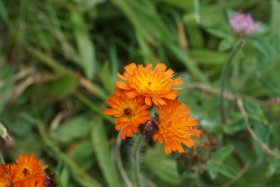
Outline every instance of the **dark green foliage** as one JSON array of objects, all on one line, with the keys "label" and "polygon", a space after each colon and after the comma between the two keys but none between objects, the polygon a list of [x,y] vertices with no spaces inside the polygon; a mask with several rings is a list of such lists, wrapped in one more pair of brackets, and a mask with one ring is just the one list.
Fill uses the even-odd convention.
[{"label": "dark green foliage", "polygon": [[[114,151],[117,134],[113,127],[114,121],[103,113],[107,99],[114,91],[117,72],[122,72],[125,65],[134,61],[139,64],[155,64],[162,61],[184,78],[184,84],[187,88],[180,91],[179,99],[190,107],[194,116],[199,119],[203,135],[196,146],[183,154],[164,155],[163,146],[157,143],[145,146],[142,152],[141,169],[143,183],[164,187],[177,186],[214,186],[230,186],[243,187],[254,186],[279,187],[280,169],[279,149],[280,132],[280,0],[115,0],[110,1],[100,0],[18,0],[10,1],[1,0],[0,8],[0,123],[4,125],[15,143],[0,141],[0,149],[6,162],[13,162],[19,153],[34,153],[42,158],[43,162],[48,164],[50,173],[55,173],[59,186],[69,187],[124,186],[124,182],[117,167]],[[250,12],[253,17],[261,22],[261,28],[255,35],[241,39],[246,43],[236,53],[226,72],[222,73],[224,65],[228,62],[231,52],[241,38],[234,33],[230,26],[228,19],[236,11]],[[122,146],[122,158],[124,162],[130,160],[129,139]],[[225,121],[221,118],[221,81],[224,81],[224,113]],[[237,97],[242,99],[249,125],[237,104]],[[126,172],[130,170],[129,163],[124,163]],[[257,139],[248,131],[250,126]],[[0,137],[4,128],[0,125]]]}]

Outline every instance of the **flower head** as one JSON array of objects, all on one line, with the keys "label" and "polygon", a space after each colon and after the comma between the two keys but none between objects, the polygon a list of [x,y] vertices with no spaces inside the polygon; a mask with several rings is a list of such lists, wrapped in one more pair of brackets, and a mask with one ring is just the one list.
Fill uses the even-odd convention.
[{"label": "flower head", "polygon": [[48,167],[47,165],[40,166],[40,162],[36,157],[34,154],[28,155],[24,154],[19,156],[15,164],[11,166],[11,174],[13,178],[14,187],[46,187],[43,183],[46,176],[46,174],[42,172],[42,171]]},{"label": "flower head", "polygon": [[11,177],[9,172],[8,171],[6,166],[2,164],[0,164],[0,187],[10,187],[11,185]]},{"label": "flower head", "polygon": [[230,18],[230,23],[234,31],[239,34],[246,35],[251,35],[255,33],[259,28],[260,27],[260,23],[258,21],[254,21],[252,17],[249,13],[243,13],[237,12],[231,17]]},{"label": "flower head", "polygon": [[195,140],[191,138],[196,135],[196,137],[200,136],[201,132],[194,127],[198,125],[198,121],[194,117],[190,116],[190,109],[184,104],[177,101],[169,101],[166,105],[157,107],[159,114],[159,119],[158,132],[154,134],[153,138],[156,142],[157,139],[160,143],[165,142],[165,154],[169,154],[176,151],[180,153],[184,151],[182,147],[181,143],[188,147],[192,147],[195,143]]},{"label": "flower head", "polygon": [[114,95],[110,98],[107,100],[107,104],[112,108],[105,109],[104,112],[107,115],[111,115],[115,117],[117,125],[116,123],[115,129],[119,131],[120,130],[122,130],[121,137],[123,140],[124,138],[132,136],[133,133],[139,133],[139,128],[138,130],[139,125],[143,124],[148,120],[152,118],[149,114],[149,106],[145,105],[144,100],[145,99],[141,97],[133,98],[128,98],[120,89],[116,89]]},{"label": "flower head", "polygon": [[178,95],[176,86],[182,83],[182,78],[172,79],[175,74],[173,70],[167,69],[166,65],[160,63],[156,65],[155,69],[153,69],[151,63],[145,67],[142,65],[138,65],[138,66],[134,63],[125,66],[125,71],[123,75],[119,74],[118,73],[118,77],[123,81],[117,81],[116,84],[118,88],[122,89],[129,98],[144,97],[146,105],[152,106],[152,103],[156,105],[165,105],[168,100],[175,100]]}]

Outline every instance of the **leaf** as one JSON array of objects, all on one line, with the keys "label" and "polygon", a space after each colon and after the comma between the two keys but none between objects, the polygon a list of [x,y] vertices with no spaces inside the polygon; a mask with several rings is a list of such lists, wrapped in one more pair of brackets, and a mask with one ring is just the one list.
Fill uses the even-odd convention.
[{"label": "leaf", "polygon": [[230,140],[229,143],[233,145],[234,145],[234,147],[235,151],[240,158],[245,162],[248,164],[250,164],[250,163],[255,161],[255,153],[250,149],[248,149],[248,146],[238,139],[233,139],[235,140]]},{"label": "leaf", "polygon": [[114,86],[113,82],[114,82],[112,78],[112,73],[110,72],[110,68],[109,63],[110,62],[106,61],[103,66],[102,71],[102,80],[103,84],[107,91],[108,90],[111,95],[114,91],[115,86]]},{"label": "leaf", "polygon": [[[268,145],[269,145],[269,138],[271,134],[269,130],[269,126],[261,124],[262,123],[256,122],[255,121],[254,127],[254,131],[257,137],[264,143]],[[263,149],[260,145],[260,144],[253,140],[253,144],[255,151],[255,152],[259,159],[260,159],[266,154]]]},{"label": "leaf", "polygon": [[219,45],[219,51],[225,51],[231,49],[234,45],[234,40],[232,39],[233,40],[229,39],[224,39],[224,41],[223,39]]},{"label": "leaf", "polygon": [[221,65],[225,63],[228,55],[225,53],[212,51],[210,50],[202,49],[204,50],[191,50],[190,53],[192,57],[200,63],[206,64],[209,65]]},{"label": "leaf", "polygon": [[39,62],[42,62],[53,69],[54,71],[59,72],[63,71],[65,68],[64,66],[60,64],[53,58],[49,55],[44,53],[44,52],[41,51],[31,47],[29,47],[28,50],[35,58],[39,59]]},{"label": "leaf", "polygon": [[[224,11],[225,7],[221,6],[221,4],[205,5],[205,4],[200,6],[201,8],[201,25],[206,28],[222,28],[220,27],[226,28],[227,20],[224,15]],[[212,16],[209,16],[210,15]]]},{"label": "leaf", "polygon": [[187,39],[189,39],[190,46],[193,46],[193,48],[197,48],[199,49],[203,48],[205,44],[205,40],[203,36],[203,34],[199,26],[200,25],[188,25],[186,26],[187,32],[188,32],[190,36],[193,36]]},{"label": "leaf", "polygon": [[226,164],[220,164],[210,163],[212,164],[208,164],[207,168],[211,178],[214,179],[216,178],[219,173],[229,178],[234,178],[236,177],[236,173],[237,173],[232,167]]},{"label": "leaf", "polygon": [[180,176],[178,172],[176,163],[174,160],[166,159],[160,159],[156,160],[152,160],[154,161],[152,162],[147,163],[147,167],[148,166],[150,171],[152,172],[162,180],[170,184],[177,185],[181,183],[182,182],[182,178]]},{"label": "leaf", "polygon": [[[110,63],[112,71],[112,75],[115,75],[118,73],[119,67],[121,64],[120,60],[119,60],[116,47],[115,43],[112,42],[112,43],[109,48]],[[113,76],[112,79],[112,80],[114,83],[117,79],[117,77],[115,76]]]},{"label": "leaf", "polygon": [[146,64],[150,64],[155,65],[155,61],[156,61],[149,46],[145,40],[145,36],[143,36],[140,32],[136,32],[136,37],[139,44],[140,50],[140,52],[144,60],[145,65]]},{"label": "leaf", "polygon": [[71,19],[74,25],[73,29],[78,48],[79,51],[81,64],[84,70],[85,74],[87,78],[92,79],[94,75],[96,64],[95,49],[94,45],[91,40],[89,33],[87,29],[87,25],[83,17],[82,13],[80,13],[76,11],[72,11],[71,15]]},{"label": "leaf", "polygon": [[231,167],[225,164],[221,165],[219,165],[219,172],[225,176],[229,178],[232,178],[236,177],[236,171]]},{"label": "leaf", "polygon": [[95,160],[94,156],[94,152],[93,149],[89,149],[90,146],[91,148],[91,141],[87,140],[84,140],[75,144],[71,144],[71,149],[68,153],[68,154],[74,162],[75,161],[78,165],[79,163],[80,167],[84,169],[85,170],[90,168]]},{"label": "leaf", "polygon": [[92,11],[94,7],[99,4],[105,2],[105,0],[76,0],[76,2],[79,7],[79,9],[81,9],[83,11]]},{"label": "leaf", "polygon": [[77,116],[70,119],[61,124],[59,128],[54,132],[51,134],[53,138],[62,143],[67,144],[72,142],[77,139],[84,137],[88,135],[90,131],[90,124],[89,120],[86,116],[82,115],[78,116]]},{"label": "leaf", "polygon": [[280,8],[280,2],[277,0],[271,0],[271,5],[272,9],[271,14],[271,32],[276,35],[278,35],[279,38],[280,36],[280,31],[279,33],[280,27],[280,10],[279,12]]},{"label": "leaf", "polygon": [[177,56],[177,58],[181,60],[183,64],[185,64],[190,70],[197,78],[198,79],[203,82],[208,82],[208,78],[206,76],[200,69],[197,65],[193,63],[189,57],[182,49],[174,44],[170,44],[167,46],[170,51],[176,56]]},{"label": "leaf", "polygon": [[158,1],[163,2],[169,5],[178,7],[179,8],[192,8],[193,6],[193,1],[185,0],[160,0]]},{"label": "leaf", "polygon": [[247,112],[248,110],[249,117],[251,120],[255,120],[259,122],[262,122],[264,124],[268,124],[268,122],[266,118],[265,114],[263,110],[260,106],[255,104],[251,102],[246,102],[245,104]]},{"label": "leaf", "polygon": [[76,175],[73,175],[73,177],[76,181],[80,183],[80,185],[82,185],[84,187],[101,187],[101,186],[97,181],[93,181],[85,180],[80,177]]},{"label": "leaf", "polygon": [[109,146],[109,141],[106,135],[106,130],[105,132],[104,124],[100,117],[96,117],[92,123],[91,139],[92,141],[94,151],[95,151],[98,163],[105,178],[108,185],[108,186],[113,187],[120,187],[122,186],[119,179],[118,173],[116,167],[116,165],[112,156],[111,150]]},{"label": "leaf", "polygon": [[[59,172],[60,181],[58,181],[62,184],[63,184],[64,187],[68,186],[69,182],[70,172],[68,167],[63,167],[60,173]],[[57,171],[56,173],[58,173]]]},{"label": "leaf", "polygon": [[[0,60],[0,113],[1,113],[8,101],[11,96],[11,94],[9,94],[13,88],[14,86],[14,82],[12,78],[13,74],[13,71],[11,67],[7,66],[1,64],[1,59]],[[0,57],[1,58],[1,55]]]},{"label": "leaf", "polygon": [[169,159],[164,153],[163,146],[158,144],[156,148],[154,150],[150,149],[147,153],[147,154],[144,160],[144,163],[148,170],[150,171],[162,180],[168,183],[173,185],[177,185],[181,184],[183,178],[179,175],[176,162],[177,161]]},{"label": "leaf", "polygon": [[41,97],[50,98],[63,98],[74,92],[76,90],[78,83],[78,78],[76,74],[69,72],[63,72],[65,73],[61,73],[54,76],[49,80],[46,81],[38,85],[35,85],[33,88],[32,93],[34,93],[35,91],[37,98],[38,96],[40,100]]},{"label": "leaf", "polygon": [[239,119],[227,125],[223,126],[224,132],[228,134],[232,134],[231,135],[242,130],[246,129],[246,125],[244,124],[244,120],[239,118]]},{"label": "leaf", "polygon": [[213,162],[220,163],[222,162],[233,152],[234,148],[232,145],[229,145],[220,149],[214,153],[209,161],[209,162]]},{"label": "leaf", "polygon": [[227,177],[232,178],[236,176],[236,173],[234,169],[228,165],[227,165],[224,163],[223,163],[226,158],[233,152],[234,148],[232,145],[228,145],[228,146],[222,148],[213,154],[210,160],[208,160],[207,164],[207,168],[210,175],[212,179],[213,179],[217,177],[218,173],[220,173]]},{"label": "leaf", "polygon": [[229,37],[230,37],[230,33],[228,33],[220,29],[210,28],[208,28],[207,31],[208,32],[214,36],[219,37],[217,38],[225,39]]}]

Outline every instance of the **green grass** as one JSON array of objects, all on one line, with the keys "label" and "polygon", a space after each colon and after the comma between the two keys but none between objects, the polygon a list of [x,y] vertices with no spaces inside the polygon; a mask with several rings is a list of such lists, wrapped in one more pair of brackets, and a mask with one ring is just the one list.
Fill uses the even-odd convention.
[{"label": "green grass", "polygon": [[[124,72],[123,67],[132,62],[140,64],[155,64],[162,61],[184,78],[186,89],[180,91],[180,100],[190,106],[192,112],[200,121],[201,126],[204,130],[200,145],[184,154],[164,155],[163,147],[159,144],[147,145],[141,156],[141,173],[143,182],[163,187],[176,186],[278,186],[280,174],[279,146],[280,138],[279,120],[280,108],[279,98],[280,94],[280,0],[236,0],[232,1],[218,0],[120,0],[104,1],[78,0],[74,1],[60,0],[23,0],[19,1],[0,1],[0,120],[14,141],[13,145],[1,140],[0,147],[3,158],[7,163],[14,162],[19,153],[34,153],[50,166],[48,172],[55,172],[62,186],[68,187],[123,186],[125,183],[117,166],[114,152],[117,134],[113,119],[103,114],[107,99],[114,91],[117,72]],[[228,22],[229,16],[234,11],[250,12],[255,19],[261,21],[261,29],[253,36],[242,39],[246,42],[234,55],[229,65],[229,58],[240,39],[233,32]],[[122,143],[121,154],[125,170],[130,178],[133,173],[130,164],[132,149],[130,139]],[[4,132],[0,126],[0,136]],[[221,98],[221,89],[225,95]],[[240,101],[245,105],[240,108]],[[224,104],[221,109],[221,100]]]}]

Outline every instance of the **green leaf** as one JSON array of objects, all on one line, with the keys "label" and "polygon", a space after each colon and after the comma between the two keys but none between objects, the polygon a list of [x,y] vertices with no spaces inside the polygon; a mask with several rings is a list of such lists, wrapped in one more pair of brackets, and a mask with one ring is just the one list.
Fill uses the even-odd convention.
[{"label": "green leaf", "polygon": [[224,132],[228,134],[233,134],[242,130],[246,129],[246,125],[244,124],[244,120],[239,118],[238,120],[234,121],[231,123],[227,125],[223,126]]},{"label": "green leaf", "polygon": [[94,160],[95,160],[94,156],[94,152],[93,149],[89,149],[90,146],[91,148],[91,141],[87,140],[85,140],[80,142],[79,142],[75,144],[71,144],[71,149],[68,153],[68,154],[71,158],[74,161],[78,164],[79,164],[81,168],[85,169],[85,170],[92,166]]},{"label": "green leaf", "polygon": [[228,33],[222,30],[213,28],[208,28],[207,31],[208,32],[213,35],[217,37],[222,39],[226,39],[226,38],[230,37],[230,33]]},{"label": "green leaf", "polygon": [[280,2],[277,0],[271,0],[271,5],[272,9],[271,14],[271,32],[275,34],[276,36],[277,34],[279,38],[280,36],[280,31],[279,33],[280,27],[280,10],[279,12],[280,8]]},{"label": "green leaf", "polygon": [[43,96],[53,98],[63,98],[74,92],[76,90],[78,83],[78,76],[73,73],[69,72],[66,72],[56,75],[49,80],[39,85],[36,85],[34,88],[38,91],[37,95],[41,97]]},{"label": "green leaf", "polygon": [[213,154],[210,160],[208,160],[207,164],[207,168],[210,175],[212,179],[216,178],[218,174],[219,173],[230,178],[231,178],[235,177],[236,173],[233,168],[232,168],[224,163],[223,163],[226,158],[233,152],[234,148],[232,145],[228,145],[228,146],[222,148]]},{"label": "green leaf", "polygon": [[[102,71],[102,81],[104,86],[109,92],[110,93],[112,94],[114,91],[114,87],[115,89],[114,83],[113,85],[114,82],[112,78],[112,74],[110,70],[109,62],[107,61],[106,61],[103,66]],[[115,76],[114,74],[113,76]]]},{"label": "green leaf", "polygon": [[192,48],[196,49],[200,49],[204,47],[205,43],[202,31],[201,30],[199,25],[195,24],[191,24],[186,21],[185,25],[187,33],[192,37],[188,38],[189,42],[189,45],[193,47]]},{"label": "green leaf", "polygon": [[219,45],[219,51],[225,51],[231,49],[234,45],[234,40],[232,39],[233,40],[229,39],[224,39],[224,41],[223,39]]},{"label": "green leaf", "polygon": [[209,65],[221,65],[225,63],[227,59],[228,55],[226,53],[218,52],[204,49],[202,50],[191,50],[190,53],[192,57],[200,63],[206,64]]},{"label": "green leaf", "polygon": [[237,174],[236,170],[235,170],[230,166],[224,163],[225,164],[219,164],[211,163],[207,165],[208,171],[210,175],[211,178],[214,179],[216,178],[219,173],[229,178],[235,178],[236,176],[236,172]]},{"label": "green leaf", "polygon": [[103,122],[101,118],[100,117],[96,117],[92,123],[92,128],[91,137],[94,150],[95,151],[98,163],[105,178],[108,185],[108,186],[113,187],[118,187],[122,186],[120,182],[117,170],[116,165],[112,156],[111,150],[109,145],[109,141],[107,137]]},{"label": "green leaf", "polygon": [[87,28],[87,25],[83,17],[82,13],[81,13],[77,11],[72,11],[71,15],[71,19],[74,25],[73,28],[74,33],[78,48],[79,51],[81,64],[84,70],[85,74],[87,78],[92,79],[94,75],[96,65],[95,48],[93,43],[91,40],[89,32]]},{"label": "green leaf", "polygon": [[187,68],[189,68],[192,73],[197,77],[197,79],[203,82],[208,82],[208,78],[206,76],[200,69],[197,65],[193,63],[187,54],[178,46],[174,44],[168,44],[167,46],[170,51],[175,55],[177,56],[177,58],[181,60],[183,64],[185,64]]},{"label": "green leaf", "polygon": [[84,187],[101,187],[101,186],[97,181],[93,181],[85,180],[80,177],[76,175],[73,175],[73,178],[78,182]]},{"label": "green leaf", "polygon": [[[255,122],[253,128],[255,133],[260,140],[262,140],[262,142],[268,145],[269,145],[269,138],[271,134],[267,125],[264,125],[258,122]],[[258,157],[258,159],[261,159],[266,154],[263,149],[260,145],[260,144],[253,140],[253,144],[255,151],[255,152]]]},{"label": "green leaf", "polygon": [[262,122],[264,124],[268,124],[268,122],[266,118],[265,114],[262,108],[258,105],[251,102],[246,102],[245,105],[249,115],[249,119],[259,121],[257,122]]},{"label": "green leaf", "polygon": [[12,78],[13,74],[13,72],[12,68],[6,65],[1,64],[1,55],[0,58],[0,113],[1,113],[8,101],[11,96],[11,94],[9,94],[13,88],[14,86],[14,82]]},{"label": "green leaf", "polygon": [[164,153],[164,151],[163,146],[158,144],[155,149],[150,149],[147,153],[147,154],[144,160],[144,163],[148,170],[158,177],[162,180],[168,183],[173,185],[177,185],[181,184],[183,178],[179,175],[176,161],[168,158]]},{"label": "green leaf", "polygon": [[41,62],[50,67],[55,71],[58,72],[64,71],[65,67],[59,63],[51,56],[41,51],[31,47],[29,47],[28,50],[35,58],[39,59],[39,62]]},{"label": "green leaf", "polygon": [[207,169],[208,167],[208,171],[209,173],[211,178],[214,179],[217,177],[218,173],[219,166],[216,164],[208,164]]},{"label": "green leaf", "polygon": [[179,8],[193,8],[193,1],[187,0],[159,0],[159,2],[162,2],[172,6],[175,6]]},{"label": "green leaf", "polygon": [[236,177],[236,171],[231,167],[225,164],[221,165],[219,165],[219,172],[223,175],[229,178],[233,178]]},{"label": "green leaf", "polygon": [[209,161],[209,162],[213,162],[220,163],[222,162],[233,152],[234,148],[232,145],[229,145],[220,149],[214,153]]},{"label": "green leaf", "polygon": [[68,186],[69,182],[70,172],[68,167],[63,167],[61,170],[61,172],[59,174],[61,185],[62,183],[64,187]]},{"label": "green leaf", "polygon": [[58,141],[62,143],[67,144],[72,142],[77,139],[84,137],[88,135],[90,131],[90,124],[89,120],[86,116],[82,115],[81,116],[77,116],[70,119],[61,124],[60,125],[58,129],[54,132],[52,133],[52,137]]},{"label": "green leaf", "polygon": [[60,177],[56,174],[55,176],[55,180],[57,185],[56,187],[64,187],[63,183],[62,182]]}]

